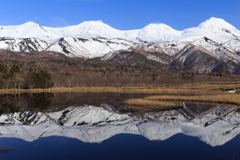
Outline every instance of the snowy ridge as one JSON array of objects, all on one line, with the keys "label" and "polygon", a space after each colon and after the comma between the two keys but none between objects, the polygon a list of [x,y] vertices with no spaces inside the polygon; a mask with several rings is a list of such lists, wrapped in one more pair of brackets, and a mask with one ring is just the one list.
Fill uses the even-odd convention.
[{"label": "snowy ridge", "polygon": [[[141,29],[135,30],[130,30],[126,31],[118,30],[100,21],[86,21],[77,25],[60,28],[54,28],[42,26],[33,22],[28,22],[21,25],[13,26],[0,26],[0,37],[21,38],[38,38],[45,41],[50,42],[54,41],[59,38],[70,37],[84,36],[91,37],[101,37],[109,39],[123,39],[137,42],[137,39],[142,39],[140,40],[149,42],[166,41],[176,41],[185,39],[186,41],[190,37],[198,36],[198,38],[203,37],[207,37],[215,41],[219,40],[214,38],[222,37],[221,40],[228,40],[232,38],[240,38],[240,31],[233,26],[222,19],[212,17],[199,25],[198,27],[186,29],[181,31],[178,31],[165,24],[161,23],[157,24],[152,23]],[[188,41],[192,41],[191,37]]]},{"label": "snowy ridge", "polygon": [[[71,57],[93,58],[105,56],[107,54],[123,50],[127,51],[142,45],[159,45],[155,48],[145,48],[154,52],[162,52],[172,56],[179,52],[179,46],[177,50],[169,48],[167,44],[178,44],[182,50],[185,45],[193,42],[204,37],[212,40],[217,43],[222,45],[227,48],[231,49],[235,52],[239,52],[240,31],[233,26],[222,19],[218,18],[210,18],[196,27],[178,31],[163,23],[150,24],[141,29],[124,31],[116,29],[100,21],[86,21],[77,25],[59,28],[54,28],[42,26],[33,22],[28,22],[24,24],[15,26],[0,26],[0,49],[5,49],[18,52],[40,52],[45,50],[59,52]],[[214,48],[210,48],[210,52],[214,50]],[[198,45],[205,45],[201,43]]]},{"label": "snowy ridge", "polygon": [[127,31],[123,31],[115,29],[104,23],[100,21],[85,21],[85,22],[78,24],[80,25],[71,26],[60,28],[54,28],[42,26],[33,22],[28,22],[21,25],[13,26],[0,26],[0,37],[23,38],[38,38],[45,41],[50,42],[54,41],[57,39],[67,37],[83,36],[92,37],[101,37],[110,39],[115,38],[125,39],[130,40],[134,40],[137,30]]},{"label": "snowy ridge", "polygon": [[[109,109],[86,105],[81,107],[70,107],[58,112],[47,113],[35,112],[26,112],[7,114],[0,116],[0,137],[14,137],[23,139],[27,141],[33,141],[39,138],[57,135],[67,137],[76,138],[84,142],[96,143],[101,142],[113,136],[121,133],[125,133],[142,135],[150,140],[165,140],[176,134],[181,133],[187,135],[198,137],[203,141],[212,146],[222,145],[231,140],[240,133],[240,115],[236,108],[219,106],[213,107],[205,107],[197,105],[193,107],[186,105],[183,109],[172,111],[151,112],[145,113],[140,117],[131,117],[131,113],[127,114],[122,114],[116,113]],[[201,113],[198,112],[201,107]],[[196,107],[199,108],[195,112]],[[185,113],[184,110],[188,110]]]},{"label": "snowy ridge", "polygon": [[38,38],[45,41],[50,41],[59,37],[59,35],[57,34],[63,35],[60,33],[57,33],[53,28],[47,27],[42,26],[33,22],[28,22],[21,25],[13,26],[0,26],[0,37],[7,37],[19,39],[24,38]]},{"label": "snowy ridge", "polygon": [[232,39],[239,39],[240,37],[240,31],[233,26],[222,19],[212,17],[199,25],[198,27],[191,28],[183,30],[181,36],[177,38],[177,40],[182,41],[192,41],[198,39],[202,37],[206,37],[215,41],[219,43]]},{"label": "snowy ridge", "polygon": [[139,31],[137,38],[138,39],[142,41],[151,42],[157,42],[168,41],[172,41],[177,37],[181,35],[181,32],[176,30],[175,30],[169,26],[161,23],[162,24],[150,24]]}]

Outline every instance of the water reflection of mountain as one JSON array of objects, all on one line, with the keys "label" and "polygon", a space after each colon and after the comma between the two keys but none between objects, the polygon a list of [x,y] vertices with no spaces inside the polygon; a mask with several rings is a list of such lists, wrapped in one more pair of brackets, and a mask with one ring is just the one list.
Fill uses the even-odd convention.
[{"label": "water reflection of mountain", "polygon": [[234,137],[240,133],[240,113],[237,108],[225,106],[214,106],[203,104],[185,104],[183,109],[164,111],[144,111],[126,112],[126,110],[122,111],[122,107],[118,107],[115,105],[103,104],[99,106],[84,105],[79,107],[69,107],[59,111],[50,112],[26,111],[4,114],[0,115],[0,137],[14,137],[23,139],[27,141],[33,141],[42,137],[46,137],[55,135],[76,138],[84,142],[97,143],[101,142],[117,134],[126,133],[142,135],[151,140],[165,140],[174,135],[180,133],[182,133],[186,135],[195,136],[212,146],[222,145],[234,138]]}]

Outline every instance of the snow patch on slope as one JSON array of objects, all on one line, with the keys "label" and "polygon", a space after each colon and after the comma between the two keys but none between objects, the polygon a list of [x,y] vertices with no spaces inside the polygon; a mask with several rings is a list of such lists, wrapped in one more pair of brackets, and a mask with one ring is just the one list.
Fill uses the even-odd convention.
[{"label": "snow patch on slope", "polygon": [[115,39],[111,40],[103,38],[99,38],[73,37],[68,37],[60,39],[53,44],[46,50],[51,51],[56,51],[61,53],[65,53],[68,56],[73,57],[75,56],[85,58],[90,58],[101,57],[110,52],[113,52],[119,50],[126,50],[131,47],[134,43],[132,42],[126,41],[119,39]]}]

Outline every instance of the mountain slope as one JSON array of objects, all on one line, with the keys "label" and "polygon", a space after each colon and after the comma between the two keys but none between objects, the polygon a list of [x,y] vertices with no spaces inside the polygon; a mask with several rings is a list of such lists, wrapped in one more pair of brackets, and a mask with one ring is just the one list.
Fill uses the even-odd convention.
[{"label": "mountain slope", "polygon": [[114,52],[120,50],[126,50],[135,44],[134,43],[134,42],[121,39],[109,39],[97,37],[97,38],[76,37],[66,37],[60,39],[54,43],[50,45],[47,49],[49,51],[56,51],[62,53],[63,53],[68,56],[73,57],[90,58],[101,57],[107,54],[107,53]]},{"label": "mountain slope", "polygon": [[[0,49],[10,50],[16,52],[25,52],[27,53],[34,52],[38,53],[44,51],[61,53],[69,57],[78,57],[86,59],[97,58],[107,61],[116,62],[125,65],[133,66],[138,62],[137,66],[144,67],[150,59],[152,63],[156,62],[159,65],[147,65],[156,68],[167,69],[170,71],[177,70],[181,70],[189,72],[207,73],[212,72],[223,72],[238,73],[240,62],[240,31],[233,26],[222,19],[216,18],[210,18],[197,27],[186,29],[182,31],[178,31],[163,23],[157,24],[150,24],[142,29],[123,31],[115,29],[108,25],[100,21],[87,21],[74,26],[70,26],[61,28],[53,28],[47,27],[31,22],[16,26],[0,26]],[[130,59],[124,59],[123,53],[133,54]],[[137,59],[135,55],[141,55]]]}]

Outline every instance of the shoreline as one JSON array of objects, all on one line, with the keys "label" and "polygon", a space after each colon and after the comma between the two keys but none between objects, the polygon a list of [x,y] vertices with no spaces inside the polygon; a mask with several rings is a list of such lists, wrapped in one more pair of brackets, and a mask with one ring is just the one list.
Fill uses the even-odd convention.
[{"label": "shoreline", "polygon": [[124,85],[120,85],[102,86],[98,85],[71,87],[56,87],[44,89],[40,88],[32,89],[0,89],[0,94],[9,94],[28,93],[32,93],[53,92],[99,92],[132,93],[153,93],[180,94],[184,94],[182,93],[189,94],[199,95],[204,94],[216,94],[225,93],[228,91],[234,90],[236,91],[240,89],[240,82],[204,82],[200,83],[196,83],[174,84],[159,84],[155,85],[151,84],[141,84],[133,85],[135,84]]},{"label": "shoreline", "polygon": [[[149,85],[151,84],[133,85],[97,86],[90,86],[68,87],[60,87],[44,89],[0,89],[0,95],[5,95],[9,94],[14,95],[14,94],[19,95],[26,93],[28,94],[35,93],[90,93],[117,93],[146,94],[144,98],[130,99],[123,102],[130,106],[135,106],[131,108],[139,107],[146,108],[153,108],[157,109],[166,108],[175,108],[181,106],[181,103],[209,103],[233,105],[240,106],[240,101],[238,97],[240,96],[239,92],[240,86],[240,82],[205,82],[203,83],[188,83],[179,85],[173,84],[169,84]],[[226,92],[230,90],[236,90],[236,93],[232,93]],[[148,94],[155,94],[153,95],[146,95]]]}]

